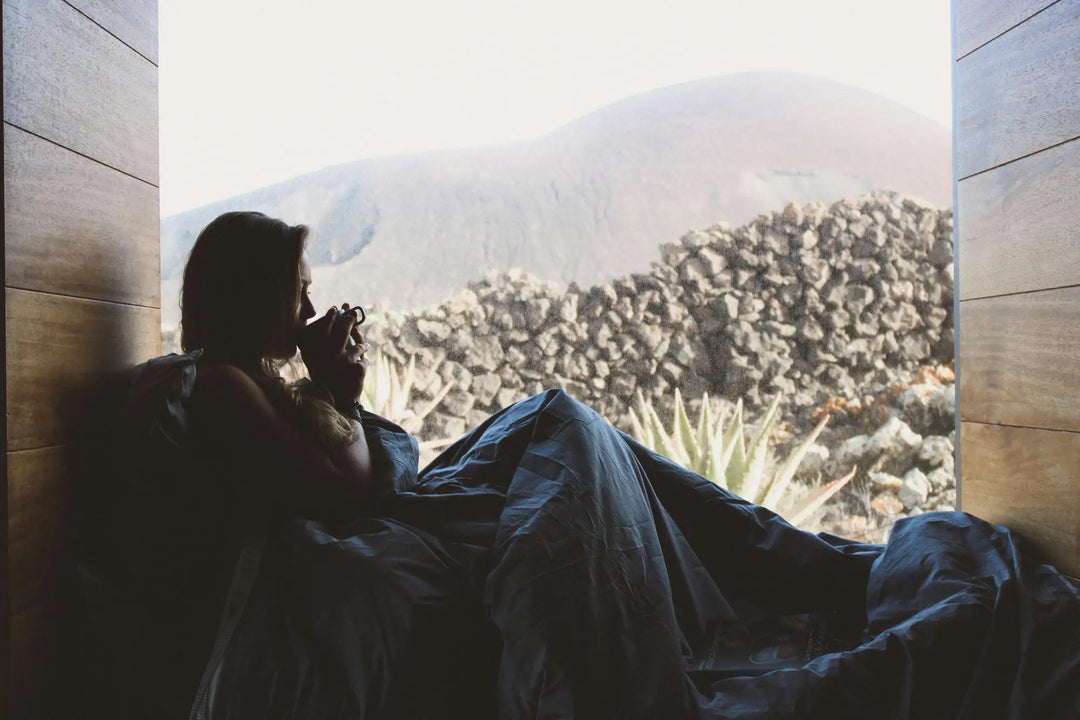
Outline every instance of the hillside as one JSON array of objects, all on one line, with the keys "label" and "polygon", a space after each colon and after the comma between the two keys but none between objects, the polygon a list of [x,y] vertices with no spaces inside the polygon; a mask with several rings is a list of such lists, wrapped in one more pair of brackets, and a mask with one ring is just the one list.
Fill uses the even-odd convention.
[{"label": "hillside", "polygon": [[947,129],[889,100],[835,82],[789,74],[749,73],[698,81],[656,90],[613,104],[540,138],[510,145],[364,160],[336,166],[162,220],[163,323],[176,323],[175,292],[185,256],[200,228],[217,214],[228,209],[257,209],[315,229],[311,250],[317,301],[387,302],[401,310],[441,301],[491,269],[523,268],[541,279],[590,284],[644,269],[659,258],[658,243],[721,220],[743,224],[761,212],[787,203],[828,202],[885,187],[942,207],[951,204],[950,138]]}]

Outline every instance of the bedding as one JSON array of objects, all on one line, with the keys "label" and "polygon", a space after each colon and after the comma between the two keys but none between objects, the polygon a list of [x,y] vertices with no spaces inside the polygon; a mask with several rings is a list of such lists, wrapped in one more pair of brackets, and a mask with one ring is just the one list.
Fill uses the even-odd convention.
[{"label": "bedding", "polygon": [[[217,616],[188,621],[218,631],[219,660],[203,674],[205,688],[191,718],[663,718],[912,718],[1075,718],[1080,707],[1080,594],[1060,573],[1029,558],[1011,532],[963,513],[931,513],[899,521],[885,546],[799,531],[768,510],[746,502],[638,444],[561,390],[550,390],[503,409],[449,447],[423,470],[418,470],[416,441],[394,424],[366,412],[363,421],[380,480],[375,515],[330,522],[269,511],[236,539],[205,532],[162,538],[163,529],[184,526],[186,512],[198,528],[259,504],[240,499],[179,503],[182,513],[155,506],[156,522],[127,521],[108,552],[122,552],[122,545],[155,549],[162,562],[124,565],[122,586],[137,587],[151,564],[155,583],[168,583],[170,562],[218,553],[232,569],[241,547],[257,546],[260,558],[239,604],[228,580],[193,583],[188,567],[173,597],[206,596],[240,611],[224,645]],[[187,453],[182,407],[197,368],[197,356],[169,356],[136,378],[141,418],[173,452]],[[141,502],[153,495],[169,473],[158,470],[139,478]],[[204,659],[213,645],[205,632],[168,642],[195,644]],[[197,672],[183,675],[194,698]],[[207,496],[206,482],[191,482],[191,490]],[[119,502],[116,512],[139,512]],[[193,599],[178,606],[205,607]]]}]

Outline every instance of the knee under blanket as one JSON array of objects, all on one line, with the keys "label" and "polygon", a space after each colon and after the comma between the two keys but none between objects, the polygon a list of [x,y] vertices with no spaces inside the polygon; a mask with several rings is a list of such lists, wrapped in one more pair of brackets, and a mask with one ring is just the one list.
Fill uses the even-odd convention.
[{"label": "knee under blanket", "polygon": [[930,513],[898,522],[885,547],[799,531],[766,509],[752,505],[643,447],[563,392],[552,389],[495,414],[417,473],[415,441],[392,423],[368,414],[364,424],[382,482],[377,514],[335,526],[306,519],[283,522],[271,536],[256,586],[216,682],[211,717],[374,718],[734,718],[912,718],[1076,718],[1080,700],[1080,595],[1062,575],[1023,556],[1010,532],[963,513]]}]

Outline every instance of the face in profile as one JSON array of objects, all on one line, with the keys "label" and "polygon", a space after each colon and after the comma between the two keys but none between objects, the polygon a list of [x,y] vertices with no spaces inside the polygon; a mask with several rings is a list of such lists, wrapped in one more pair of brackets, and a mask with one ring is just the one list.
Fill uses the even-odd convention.
[{"label": "face in profile", "polygon": [[298,297],[293,315],[289,317],[283,325],[280,332],[273,342],[269,355],[277,359],[287,359],[292,357],[296,351],[300,332],[309,320],[316,315],[309,293],[312,280],[310,267],[305,255],[300,260],[298,269],[299,277],[299,290]]}]

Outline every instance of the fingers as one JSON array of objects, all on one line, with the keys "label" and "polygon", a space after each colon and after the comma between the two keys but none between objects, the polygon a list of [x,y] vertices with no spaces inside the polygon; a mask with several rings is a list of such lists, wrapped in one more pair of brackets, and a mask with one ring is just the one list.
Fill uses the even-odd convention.
[{"label": "fingers", "polygon": [[356,324],[356,317],[354,313],[345,313],[334,318],[330,332],[331,344],[337,350],[341,350],[346,348],[347,342],[351,335]]},{"label": "fingers", "polygon": [[368,361],[365,354],[371,349],[370,343],[362,342],[350,347],[345,348],[345,355],[348,362],[352,364],[364,363],[366,368]]},{"label": "fingers", "polygon": [[356,317],[356,324],[360,325],[364,323],[366,319],[366,312],[362,306],[352,306],[348,303],[342,303],[342,311],[346,313],[353,313]]}]

